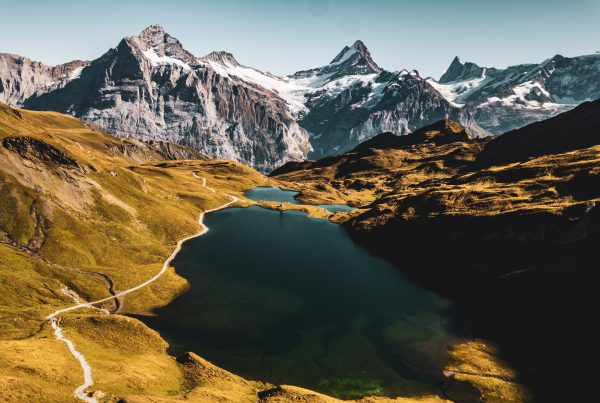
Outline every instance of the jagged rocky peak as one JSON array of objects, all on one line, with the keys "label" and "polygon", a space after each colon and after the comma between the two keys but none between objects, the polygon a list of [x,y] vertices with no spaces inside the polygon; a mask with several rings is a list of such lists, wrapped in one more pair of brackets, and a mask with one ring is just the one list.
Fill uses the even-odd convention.
[{"label": "jagged rocky peak", "polygon": [[203,57],[201,59],[208,60],[217,62],[221,64],[228,64],[234,66],[239,66],[239,63],[231,53],[224,51],[214,51]]},{"label": "jagged rocky peak", "polygon": [[439,83],[447,83],[459,81],[463,81],[477,78],[482,77],[483,71],[484,73],[484,68],[479,66],[474,63],[468,62],[463,62],[457,55],[453,60],[446,72],[440,77]]},{"label": "jagged rocky peak", "polygon": [[315,76],[323,76],[327,75],[328,80],[333,80],[345,76],[356,75],[377,74],[383,71],[372,59],[370,53],[363,41],[358,40],[351,46],[345,46],[329,64],[316,68],[297,72],[290,77],[296,79],[300,79]]},{"label": "jagged rocky peak", "polygon": [[355,68],[359,74],[379,73],[383,70],[374,62],[368,49],[364,43],[360,40],[357,40],[351,47],[345,46],[342,50],[330,63],[330,65],[342,65]]},{"label": "jagged rocky peak", "polygon": [[132,44],[143,52],[145,56],[152,60],[157,58],[170,57],[188,63],[194,63],[196,58],[193,54],[184,49],[180,41],[166,32],[162,26],[156,24],[150,26],[145,29],[137,36],[126,38],[125,41]]}]

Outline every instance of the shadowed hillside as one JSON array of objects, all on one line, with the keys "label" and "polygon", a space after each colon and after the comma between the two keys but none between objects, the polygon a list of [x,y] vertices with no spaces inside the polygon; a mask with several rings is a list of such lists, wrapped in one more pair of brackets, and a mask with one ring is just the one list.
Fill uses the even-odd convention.
[{"label": "shadowed hillside", "polygon": [[[596,250],[600,239],[599,181],[600,175],[600,101],[595,101],[553,118],[492,139],[476,140],[468,136],[456,137],[457,125],[441,122],[400,139],[383,134],[338,157],[283,167],[273,175],[288,187],[302,190],[300,198],[312,202],[348,203],[360,207],[359,214],[345,217],[345,226],[355,239],[395,263],[400,269],[452,299],[472,318],[474,336],[491,341],[485,351],[495,344],[492,356],[505,361],[514,371],[512,376],[498,377],[480,361],[472,343],[455,346],[451,353],[458,361],[449,364],[447,375],[452,378],[472,382],[488,400],[503,390],[502,400],[517,399],[513,387],[519,385],[531,391],[537,400],[550,401],[597,397],[593,365],[600,356],[597,331],[592,322],[595,290],[598,278]],[[459,140],[435,142],[436,137]]]}]

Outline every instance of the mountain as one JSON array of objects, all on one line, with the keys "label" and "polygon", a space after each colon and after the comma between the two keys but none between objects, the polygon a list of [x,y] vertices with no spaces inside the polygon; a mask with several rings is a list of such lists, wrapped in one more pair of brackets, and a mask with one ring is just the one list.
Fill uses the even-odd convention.
[{"label": "mountain", "polygon": [[449,68],[438,81],[431,78],[427,81],[456,106],[468,110],[479,124],[491,133],[498,134],[521,127],[533,122],[543,120],[568,110],[583,102],[600,98],[600,52],[571,58],[557,55],[538,64],[526,64],[513,66],[503,69],[480,67],[473,63],[461,61],[458,57],[453,60]]},{"label": "mountain", "polygon": [[304,94],[304,110],[299,115],[299,122],[310,134],[314,152],[309,156],[316,157],[338,154],[348,150],[379,133],[388,131],[398,135],[408,134],[421,126],[447,118],[457,120],[478,134],[485,134],[467,111],[454,106],[448,101],[415,71],[388,72],[376,65],[366,47],[361,41],[357,41],[350,47],[346,47],[327,65],[314,69],[299,72],[289,77],[293,82],[309,88]]},{"label": "mountain", "polygon": [[230,55],[223,52],[210,54],[204,58],[220,75],[237,78],[274,92],[285,100],[290,112],[302,127],[308,131],[313,152],[308,155],[312,158],[338,154],[383,131],[389,131],[399,135],[407,134],[424,124],[432,123],[441,119],[452,118],[459,121],[479,135],[485,134],[468,112],[452,105],[415,71],[388,72],[374,62],[369,51],[360,39],[351,46],[345,46],[327,65],[297,72],[287,77],[280,77],[241,65]]},{"label": "mountain", "polygon": [[[467,382],[476,388],[475,397],[464,396],[456,401],[560,401],[598,399],[595,363],[600,359],[599,330],[589,319],[595,315],[597,285],[600,278],[597,268],[597,252],[600,241],[600,100],[595,100],[553,117],[498,136],[474,139],[456,122],[441,121],[403,137],[381,134],[340,155],[302,163],[289,163],[271,175],[284,187],[301,191],[298,200],[313,203],[349,204],[357,208],[338,217],[355,241],[393,262],[406,273],[451,300],[471,319],[470,337],[487,339],[473,351],[474,342],[460,343],[448,349],[459,362],[446,367],[447,378]],[[514,372],[498,369],[501,362]]]},{"label": "mountain", "polygon": [[[146,28],[140,35],[123,39],[117,46],[91,62],[77,62],[52,68],[31,62],[42,67],[21,73],[17,62],[3,63],[0,67],[0,78],[4,82],[0,95],[9,104],[35,110],[53,110],[76,116],[102,130],[124,137],[169,141],[195,148],[208,155],[242,161],[262,171],[268,171],[291,160],[303,160],[309,155],[320,156],[340,153],[383,131],[406,134],[424,124],[447,118],[458,120],[475,132],[483,133],[467,111],[452,105],[415,71],[389,72],[379,67],[373,60],[365,44],[360,41],[345,47],[329,64],[285,77],[280,77],[242,65],[228,52],[213,52],[203,57],[197,57],[183,48],[182,44],[157,25]],[[60,80],[54,77],[64,70],[68,73]]]},{"label": "mountain", "polygon": [[198,58],[160,26],[152,25],[136,36],[123,39],[117,46],[91,62],[78,61],[51,67],[15,55],[0,55],[0,99],[10,104],[36,110],[52,110],[71,114],[100,129],[124,137],[167,141],[192,147],[207,155],[238,160],[266,173],[288,162],[339,154],[382,132],[403,135],[440,120],[449,119],[459,122],[475,136],[502,133],[564,112],[583,102],[600,97],[600,53],[570,58],[558,55],[539,64],[526,64],[500,69],[483,67],[455,58],[439,81],[422,78],[416,70],[387,71],[378,66],[362,40],[344,47],[328,64],[282,77],[242,65],[228,52],[214,52]]},{"label": "mountain", "polygon": [[[35,94],[23,102],[24,108],[36,110],[53,110],[74,115],[102,130],[121,136],[168,141],[192,147],[214,157],[234,159],[251,165],[263,171],[267,171],[292,159],[303,159],[311,149],[306,131],[300,127],[289,111],[283,99],[272,91],[232,76],[222,75],[211,66],[218,59],[215,53],[199,59],[183,48],[180,42],[165,32],[162,27],[155,25],[147,28],[140,35],[123,39],[118,45],[85,67],[79,76],[62,87],[40,94]],[[229,60],[239,66],[231,56]]]}]

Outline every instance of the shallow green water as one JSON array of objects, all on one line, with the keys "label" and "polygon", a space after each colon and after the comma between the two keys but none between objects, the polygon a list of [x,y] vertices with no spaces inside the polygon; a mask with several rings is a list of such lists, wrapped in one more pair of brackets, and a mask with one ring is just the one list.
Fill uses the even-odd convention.
[{"label": "shallow green water", "polygon": [[454,326],[448,303],[432,293],[408,281],[397,268],[374,256],[353,242],[342,227],[324,220],[310,218],[299,212],[281,212],[252,207],[246,209],[234,208],[211,213],[204,220],[211,230],[203,236],[186,243],[174,262],[177,272],[190,281],[191,289],[165,308],[158,310],[156,317],[141,318],[169,341],[174,354],[191,351],[224,368],[251,379],[298,385],[345,397],[375,394],[395,394],[408,389],[429,390],[441,382],[441,368],[447,344],[452,337],[448,329]]}]

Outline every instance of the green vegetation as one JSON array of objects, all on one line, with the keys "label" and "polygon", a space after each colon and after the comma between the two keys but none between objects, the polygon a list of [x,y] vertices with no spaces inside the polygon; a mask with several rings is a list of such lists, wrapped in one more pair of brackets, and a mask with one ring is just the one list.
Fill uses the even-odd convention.
[{"label": "green vegetation", "polygon": [[322,379],[319,383],[320,388],[331,391],[333,395],[346,399],[351,398],[358,398],[362,396],[373,396],[383,394],[383,389],[378,380],[372,379],[350,378],[338,378],[334,377],[327,379]]}]

